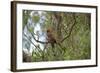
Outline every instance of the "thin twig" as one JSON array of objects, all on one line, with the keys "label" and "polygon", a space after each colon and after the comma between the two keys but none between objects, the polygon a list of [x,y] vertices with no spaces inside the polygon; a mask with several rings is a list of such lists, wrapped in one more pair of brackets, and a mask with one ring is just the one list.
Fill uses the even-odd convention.
[{"label": "thin twig", "polygon": [[74,26],[75,26],[76,23],[75,14],[73,14],[74,20],[74,22],[70,30],[68,35],[61,40],[61,43],[66,39],[69,37],[70,37],[72,31]]},{"label": "thin twig", "polygon": [[[37,40],[31,32],[30,32],[34,40],[37,42],[44,44],[48,43],[49,42],[45,42]],[[29,31],[28,25],[27,28]]]},{"label": "thin twig", "polygon": [[29,39],[27,35],[23,32],[24,35],[28,40],[29,41],[37,48],[37,46]]}]

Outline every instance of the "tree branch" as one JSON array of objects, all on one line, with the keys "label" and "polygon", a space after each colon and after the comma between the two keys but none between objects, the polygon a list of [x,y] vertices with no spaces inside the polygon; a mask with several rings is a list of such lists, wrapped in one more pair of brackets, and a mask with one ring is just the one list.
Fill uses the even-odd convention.
[{"label": "tree branch", "polygon": [[24,36],[29,40],[27,41],[29,41],[37,48],[39,52],[41,52],[40,49],[41,51],[40,47],[35,45],[27,36],[23,31]]},{"label": "tree branch", "polygon": [[70,29],[69,34],[62,39],[61,42],[61,43],[66,39],[69,37],[70,37],[72,31],[74,26],[75,26],[76,22],[75,14],[73,14],[74,20],[74,22],[71,28]]},{"label": "tree branch", "polygon": [[37,49],[37,47],[27,36],[23,31],[24,36],[36,47]]},{"label": "tree branch", "polygon": [[[37,40],[31,32],[30,32],[32,36],[35,41],[43,44],[47,44],[49,42],[45,42]],[[29,31],[28,25],[27,28]]]}]

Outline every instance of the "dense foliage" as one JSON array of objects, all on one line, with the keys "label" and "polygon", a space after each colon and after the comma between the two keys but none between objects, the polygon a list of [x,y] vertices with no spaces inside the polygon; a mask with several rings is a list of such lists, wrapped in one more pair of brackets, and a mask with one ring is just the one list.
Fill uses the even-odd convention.
[{"label": "dense foliage", "polygon": [[[77,60],[90,59],[91,57],[91,24],[90,22],[91,18],[89,13],[85,13],[65,12],[41,11],[23,10],[23,39],[22,41],[24,45],[23,46],[24,49],[28,49],[28,55],[25,55],[25,53],[23,50],[23,61],[26,62],[33,61],[31,62],[48,61],[52,61],[69,60]],[[54,36],[57,42],[54,48],[51,47],[50,43],[47,44],[46,35],[46,31],[47,29],[51,29]],[[32,48],[32,51],[30,56],[29,55],[30,52],[30,48]],[[28,58],[30,57],[30,59]],[[37,29],[39,30],[36,30]]]}]

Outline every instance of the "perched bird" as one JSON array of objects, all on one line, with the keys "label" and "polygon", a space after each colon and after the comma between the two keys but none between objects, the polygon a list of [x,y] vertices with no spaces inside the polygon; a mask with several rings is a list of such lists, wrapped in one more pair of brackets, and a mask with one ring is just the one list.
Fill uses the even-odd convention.
[{"label": "perched bird", "polygon": [[47,29],[46,33],[47,31],[47,39],[48,43],[50,43],[53,49],[56,42],[56,40],[51,29]]}]

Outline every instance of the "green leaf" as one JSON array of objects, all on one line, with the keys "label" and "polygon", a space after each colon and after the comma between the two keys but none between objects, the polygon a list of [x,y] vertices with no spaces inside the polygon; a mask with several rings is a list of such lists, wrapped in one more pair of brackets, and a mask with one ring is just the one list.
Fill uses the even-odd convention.
[{"label": "green leaf", "polygon": [[32,19],[34,23],[38,23],[40,19],[40,17],[38,16],[33,16]]},{"label": "green leaf", "polygon": [[29,32],[31,32],[32,33],[34,29],[31,27],[30,29],[29,27]]}]

